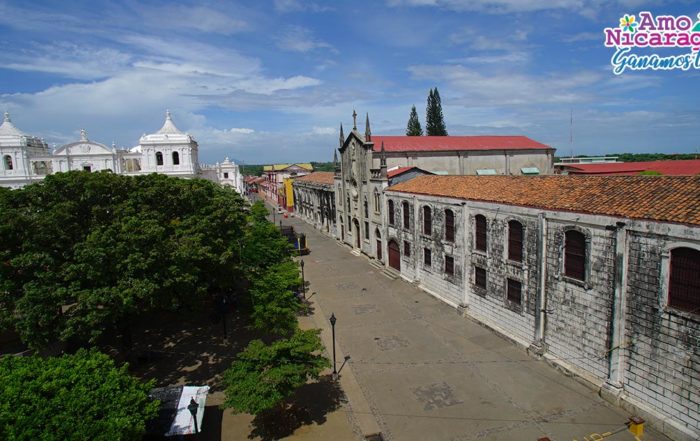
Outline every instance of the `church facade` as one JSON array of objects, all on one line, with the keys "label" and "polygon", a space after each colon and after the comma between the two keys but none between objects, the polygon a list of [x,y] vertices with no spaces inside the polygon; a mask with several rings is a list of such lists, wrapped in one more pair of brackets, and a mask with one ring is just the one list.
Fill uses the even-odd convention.
[{"label": "church facade", "polygon": [[79,170],[92,172],[101,171],[109,171],[120,174],[131,175],[158,173],[185,178],[204,178],[236,189],[239,193],[243,192],[242,178],[237,165],[227,158],[221,163],[209,166],[200,164],[198,159],[199,145],[192,136],[179,130],[174,124],[170,112],[166,112],[166,118],[162,127],[157,132],[142,136],[137,146],[130,149],[118,149],[115,145],[109,146],[89,139],[86,130],[81,130],[80,140],[63,145],[52,151],[44,140],[24,133],[12,124],[10,116],[6,111],[0,130],[0,186],[19,188],[25,185],[42,180],[45,176],[53,173]]},{"label": "church facade", "polygon": [[341,124],[339,143],[340,161],[336,160],[335,192],[337,219],[337,238],[357,251],[381,261],[387,256],[386,241],[382,232],[386,230],[386,216],[383,212],[385,188],[392,184],[392,175],[411,169],[409,173],[447,175],[548,175],[553,173],[553,162],[555,149],[524,136],[376,136],[371,133],[369,115],[366,118],[364,135],[357,130],[357,114],[353,112],[353,128],[346,138]]}]

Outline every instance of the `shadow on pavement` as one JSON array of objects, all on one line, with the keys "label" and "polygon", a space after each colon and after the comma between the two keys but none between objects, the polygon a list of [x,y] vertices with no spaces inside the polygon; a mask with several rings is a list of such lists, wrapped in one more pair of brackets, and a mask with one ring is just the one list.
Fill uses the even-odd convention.
[{"label": "shadow on pavement", "polygon": [[316,383],[310,383],[301,387],[289,401],[287,406],[283,409],[277,408],[262,413],[254,418],[251,424],[253,428],[248,438],[253,439],[258,438],[262,441],[269,441],[278,440],[289,436],[302,426],[313,424],[319,425],[325,423],[327,414],[336,410],[345,402],[345,397],[338,383],[331,380],[330,376],[326,376]]}]

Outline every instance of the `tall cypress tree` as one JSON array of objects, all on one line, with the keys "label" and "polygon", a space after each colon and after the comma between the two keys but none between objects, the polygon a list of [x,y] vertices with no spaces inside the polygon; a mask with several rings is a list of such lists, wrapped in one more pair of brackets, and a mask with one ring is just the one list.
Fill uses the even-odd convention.
[{"label": "tall cypress tree", "polygon": [[437,87],[430,90],[427,101],[426,114],[426,136],[446,136],[448,135],[444,121],[444,118],[441,106],[441,99]]},{"label": "tall cypress tree", "polygon": [[423,132],[418,116],[415,105],[412,108],[409,118],[406,131],[406,136],[422,136]]}]

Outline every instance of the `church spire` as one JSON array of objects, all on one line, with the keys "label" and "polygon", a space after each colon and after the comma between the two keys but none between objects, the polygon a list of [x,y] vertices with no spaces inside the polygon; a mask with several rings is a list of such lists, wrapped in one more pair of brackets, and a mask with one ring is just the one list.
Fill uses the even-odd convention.
[{"label": "church spire", "polygon": [[384,141],[383,140],[381,144],[380,157],[380,167],[385,167],[387,166],[386,161],[386,157],[384,145]]},{"label": "church spire", "polygon": [[370,142],[371,140],[371,132],[369,118],[368,113],[366,113],[366,119],[365,136],[365,140],[366,142]]},{"label": "church spire", "polygon": [[4,114],[4,118],[3,122],[6,123],[11,123],[10,115],[9,112],[5,111]]},{"label": "church spire", "polygon": [[356,120],[357,114],[354,108],[353,111],[353,115],[352,113],[353,121],[353,130],[357,130],[357,125]]},{"label": "church spire", "polygon": [[81,129],[80,134],[80,140],[83,141],[88,141],[87,132],[85,129]]},{"label": "church spire", "polygon": [[340,123],[340,128],[339,143],[340,147],[342,147],[344,143],[345,139],[342,123]]}]

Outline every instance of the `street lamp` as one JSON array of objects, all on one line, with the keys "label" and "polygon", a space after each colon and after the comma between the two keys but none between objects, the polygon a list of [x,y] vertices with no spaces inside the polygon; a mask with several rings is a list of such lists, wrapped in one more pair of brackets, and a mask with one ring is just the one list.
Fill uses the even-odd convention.
[{"label": "street lamp", "polygon": [[187,407],[190,412],[191,413],[194,420],[194,424],[195,428],[194,433],[198,433],[197,418],[197,413],[199,405],[198,404],[194,399],[195,398],[191,398],[190,404]]},{"label": "street lamp", "polygon": [[302,290],[304,299],[306,299],[305,290],[306,292],[305,282],[304,267],[304,263],[303,258],[300,262],[302,279]]},{"label": "street lamp", "polygon": [[332,328],[333,355],[333,368],[332,379],[337,381],[338,377],[338,373],[336,367],[336,355],[335,332],[335,325],[337,320],[334,314],[333,312],[329,320],[331,324]]}]

